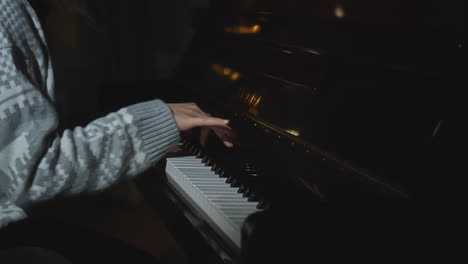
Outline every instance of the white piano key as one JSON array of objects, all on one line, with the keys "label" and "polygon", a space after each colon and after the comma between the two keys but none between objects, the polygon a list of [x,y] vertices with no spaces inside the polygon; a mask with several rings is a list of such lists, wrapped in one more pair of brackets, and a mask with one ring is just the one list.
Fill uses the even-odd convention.
[{"label": "white piano key", "polygon": [[207,174],[195,174],[185,175],[185,178],[186,176],[189,180],[196,179],[219,179],[219,177],[217,175],[213,174],[209,175],[211,174],[205,173]]},{"label": "white piano key", "polygon": [[193,155],[190,156],[185,156],[179,157],[167,158],[167,160],[174,161],[176,161],[188,159],[200,159]]},{"label": "white piano key", "polygon": [[213,199],[209,199],[210,201],[216,205],[217,204],[232,203],[236,203],[244,205],[248,202],[242,197],[222,197],[224,198]]},{"label": "white piano key", "polygon": [[196,174],[211,173],[215,174],[211,169],[210,167],[178,167],[179,171],[185,175],[187,173],[192,174]]},{"label": "white piano key", "polygon": [[225,186],[221,185],[219,186],[199,186],[198,188],[202,191],[220,191],[233,192],[237,192],[237,190],[229,187],[230,186]]},{"label": "white piano key", "polygon": [[202,177],[198,178],[189,178],[190,182],[196,185],[203,185],[204,183],[209,184],[226,184],[226,183],[223,179],[217,178],[205,178]]},{"label": "white piano key", "polygon": [[192,182],[195,184],[198,183],[204,183],[202,182],[212,183],[217,182],[226,184],[225,181],[225,179],[219,178],[215,178],[197,177],[191,177],[190,180]]},{"label": "white piano key", "polygon": [[206,165],[200,160],[195,160],[197,159],[189,160],[169,160],[168,158],[167,162],[171,162],[172,164],[179,165],[191,164],[196,165]]},{"label": "white piano key", "polygon": [[188,180],[193,183],[195,184],[208,183],[216,183],[221,184],[225,186],[230,187],[230,186],[226,181],[225,179],[220,178],[215,175],[210,177],[201,175],[193,175],[191,176],[187,176]]},{"label": "white piano key", "polygon": [[245,220],[249,214],[250,213],[226,213],[228,214],[224,214],[227,218],[233,220],[231,221],[238,220]]},{"label": "white piano key", "polygon": [[226,208],[248,208],[257,209],[257,203],[249,202],[249,203],[244,205],[244,204],[225,203],[218,203],[216,206],[221,209]]},{"label": "white piano key", "polygon": [[203,164],[202,159],[196,158],[192,159],[181,159],[183,160],[175,159],[168,159],[168,161],[172,162],[174,164],[186,164],[184,163],[191,164],[199,164],[197,163]]},{"label": "white piano key", "polygon": [[169,160],[174,164],[179,164],[177,165],[181,164],[183,165],[184,164],[204,164],[201,159],[189,159],[185,160]]},{"label": "white piano key", "polygon": [[217,201],[232,201],[230,200],[240,201],[246,203],[248,203],[248,198],[244,197],[240,194],[236,193],[228,193],[225,195],[211,195],[209,196],[205,194],[206,197],[211,201],[215,203]]},{"label": "white piano key", "polygon": [[218,177],[220,177],[213,171],[212,171],[210,167],[202,167],[198,168],[182,168],[181,171],[184,175],[189,174],[204,174],[202,173],[215,175]]},{"label": "white piano key", "polygon": [[246,213],[251,214],[258,211],[252,208],[244,207],[240,207],[238,208],[221,208],[221,211],[225,212],[226,214],[233,213]]},{"label": "white piano key", "polygon": [[188,161],[186,162],[172,162],[176,167],[177,165],[179,170],[179,168],[183,168],[187,166],[192,166],[196,168],[202,167],[200,168],[206,167],[210,167],[212,166],[208,166],[204,163],[200,161]]},{"label": "white piano key", "polygon": [[223,182],[197,182],[191,181],[192,183],[193,184],[198,187],[211,186],[216,186],[228,188],[231,186],[225,186],[227,185]]},{"label": "white piano key", "polygon": [[194,159],[198,159],[202,160],[201,159],[193,155],[189,156],[185,156],[179,157],[167,158],[167,160],[172,161],[180,161]]},{"label": "white piano key", "polygon": [[204,190],[203,193],[207,197],[211,195],[220,195],[224,194],[229,195],[238,195],[239,193],[235,190],[226,190],[228,191],[220,190]]},{"label": "white piano key", "polygon": [[212,203],[217,204],[237,204],[244,205],[248,202],[244,199],[239,198],[237,199],[217,199],[211,200]]},{"label": "white piano key", "polygon": [[195,178],[198,176],[204,178],[208,177],[213,178],[218,178],[220,177],[213,172],[208,170],[209,171],[199,171],[193,170],[195,171],[187,172],[181,171],[185,176],[191,178]]},{"label": "white piano key", "polygon": [[221,199],[233,197],[240,198],[246,198],[241,196],[243,195],[236,193],[223,193],[221,194],[205,194],[209,200]]},{"label": "white piano key", "polygon": [[231,190],[228,192],[221,191],[217,191],[207,190],[209,191],[204,191],[204,194],[209,197],[209,196],[214,195],[232,194],[232,195],[236,194],[237,195],[241,195],[235,190]]},{"label": "white piano key", "polygon": [[258,202],[249,202],[247,197],[243,197],[242,193],[238,193],[238,187],[231,187],[229,183],[226,183],[224,178],[219,178],[219,175],[213,172],[210,167],[201,162],[201,159],[194,157],[184,157],[180,158],[173,158],[167,159],[166,173],[169,179],[169,183],[175,185],[191,199],[232,241],[235,244],[240,247],[240,229],[246,217],[252,213],[258,211],[257,206]]}]

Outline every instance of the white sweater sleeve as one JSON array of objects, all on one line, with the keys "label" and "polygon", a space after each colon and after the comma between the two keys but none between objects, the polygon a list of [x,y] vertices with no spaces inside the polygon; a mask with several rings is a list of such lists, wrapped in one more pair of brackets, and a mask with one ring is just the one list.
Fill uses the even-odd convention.
[{"label": "white sweater sleeve", "polygon": [[165,103],[159,100],[150,101],[130,106],[92,122],[85,127],[78,127],[71,130],[66,130],[61,134],[57,134],[58,118],[54,106],[43,92],[31,80],[22,68],[23,64],[17,61],[9,48],[0,49],[0,227],[12,221],[24,218],[26,209],[36,203],[60,195],[71,195],[89,191],[95,191],[108,187],[121,179],[142,173],[164,155],[179,139],[179,133],[171,111]]}]

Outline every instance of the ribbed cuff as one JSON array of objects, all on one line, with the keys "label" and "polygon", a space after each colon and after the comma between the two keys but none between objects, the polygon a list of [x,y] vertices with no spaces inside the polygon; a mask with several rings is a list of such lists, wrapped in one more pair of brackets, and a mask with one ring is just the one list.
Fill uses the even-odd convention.
[{"label": "ribbed cuff", "polygon": [[128,111],[134,116],[135,120],[134,124],[137,128],[142,140],[142,149],[147,154],[146,159],[147,162],[154,162],[161,158],[167,151],[178,143],[180,139],[180,133],[178,129],[174,118],[172,112],[166,103],[158,99],[137,104],[127,107]]}]

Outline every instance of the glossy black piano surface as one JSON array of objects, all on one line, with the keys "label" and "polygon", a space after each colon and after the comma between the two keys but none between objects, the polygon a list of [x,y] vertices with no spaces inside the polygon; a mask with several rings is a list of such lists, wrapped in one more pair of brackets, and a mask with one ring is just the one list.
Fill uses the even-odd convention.
[{"label": "glossy black piano surface", "polygon": [[[144,184],[145,195],[161,210],[167,213],[170,224],[188,249],[197,261],[208,261],[204,252],[214,252],[215,259],[232,262],[261,263],[277,259],[298,262],[303,258],[322,263],[337,263],[344,260],[374,263],[414,261],[422,257],[414,244],[423,245],[425,223],[419,221],[414,205],[433,193],[433,180],[441,170],[440,150],[442,145],[450,95],[461,86],[461,71],[465,46],[462,1],[318,1],[214,1],[211,10],[193,10],[198,31],[174,78],[173,101],[195,101],[211,114],[229,118],[239,137],[239,144],[233,149],[226,149],[213,134],[202,147],[196,134],[185,135],[182,153],[168,155],[197,155],[204,158],[207,164],[223,172],[232,186],[240,187],[253,200],[261,201],[265,209],[262,213],[248,218],[244,225],[243,249],[235,248],[209,227],[210,223],[161,179],[153,179]],[[164,161],[159,164],[160,174],[164,174]],[[154,190],[156,185],[160,186],[161,192]]]}]

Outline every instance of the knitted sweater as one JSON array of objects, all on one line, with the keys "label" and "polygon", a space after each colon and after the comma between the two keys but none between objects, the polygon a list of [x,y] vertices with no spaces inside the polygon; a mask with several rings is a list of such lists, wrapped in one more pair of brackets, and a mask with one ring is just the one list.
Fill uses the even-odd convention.
[{"label": "knitted sweater", "polygon": [[129,106],[92,122],[85,127],[77,127],[59,134],[57,130],[59,121],[54,96],[54,76],[44,34],[36,14],[26,0],[0,0],[0,227],[27,217],[27,210],[33,205],[57,196],[65,196],[101,190],[123,179],[137,175],[150,167],[179,141],[179,133],[171,111],[160,99]]}]

